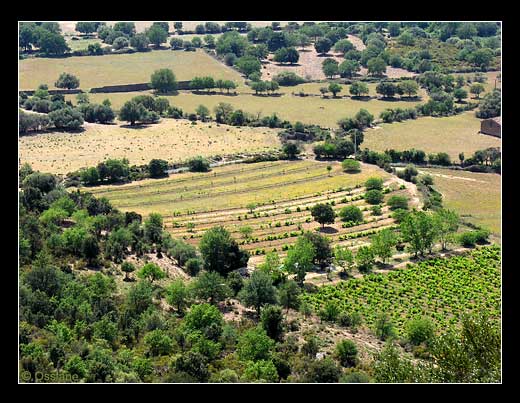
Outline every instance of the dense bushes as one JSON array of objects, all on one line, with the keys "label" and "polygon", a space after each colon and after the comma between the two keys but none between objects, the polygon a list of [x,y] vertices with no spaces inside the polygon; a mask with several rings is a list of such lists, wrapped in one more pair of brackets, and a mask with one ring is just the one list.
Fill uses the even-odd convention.
[{"label": "dense bushes", "polygon": [[273,77],[272,80],[277,82],[281,86],[294,86],[305,82],[305,80],[297,75],[293,72],[281,72]]},{"label": "dense bushes", "polygon": [[393,109],[388,108],[381,112],[380,117],[385,123],[391,123],[395,121],[399,122],[404,120],[413,119],[417,119],[417,110],[412,108],[407,108],[403,109],[399,108]]}]

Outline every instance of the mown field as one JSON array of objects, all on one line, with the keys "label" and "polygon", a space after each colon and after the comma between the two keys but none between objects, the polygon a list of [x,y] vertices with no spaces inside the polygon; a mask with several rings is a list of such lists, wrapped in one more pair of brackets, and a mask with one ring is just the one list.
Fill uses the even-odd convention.
[{"label": "mown field", "polygon": [[192,52],[165,50],[128,54],[55,58],[30,58],[19,61],[19,86],[20,90],[36,89],[39,84],[47,84],[50,89],[55,88],[54,84],[61,73],[66,72],[76,75],[80,80],[80,88],[87,89],[100,86],[149,82],[151,74],[156,70],[162,68],[169,68],[175,73],[177,80],[188,80],[196,76],[210,75],[216,78],[233,80],[238,83],[243,81],[240,74],[214,59],[201,50]]},{"label": "mown field", "polygon": [[[175,238],[183,238],[193,244],[198,244],[200,238],[207,229],[220,225],[228,229],[244,248],[255,253],[264,253],[275,249],[280,252],[295,241],[302,231],[314,229],[321,226],[311,218],[310,208],[318,202],[332,203],[336,212],[348,204],[358,205],[364,212],[366,223],[343,229],[341,220],[325,227],[324,233],[335,242],[358,240],[372,232],[394,225],[394,220],[389,217],[390,213],[385,206],[382,216],[373,216],[362,197],[364,190],[363,185],[367,178],[375,176],[384,178],[391,194],[402,193],[394,179],[387,173],[374,166],[364,165],[362,172],[355,174],[343,173],[339,163],[329,163],[333,167],[330,176],[326,169],[327,163],[308,160],[267,162],[249,165],[242,164],[216,168],[210,173],[193,173],[175,174],[166,179],[142,181],[120,186],[107,186],[85,189],[100,197],[106,197],[118,208],[124,211],[134,211],[146,215],[152,212],[161,213],[165,219],[166,228]],[[242,227],[251,227],[251,234],[247,237],[240,232]],[[252,211],[247,207],[251,202],[257,205]]]},{"label": "mown field", "polygon": [[413,120],[388,124],[381,124],[379,128],[368,129],[365,133],[365,140],[362,146],[377,151],[383,151],[387,149],[403,150],[413,148],[422,150],[427,153],[436,152],[445,152],[449,154],[452,160],[458,161],[459,152],[464,152],[466,156],[471,156],[475,151],[491,147],[501,147],[501,139],[479,133],[481,120],[475,117],[474,112],[470,111],[458,115],[447,117],[423,117]]},{"label": "mown field", "polygon": [[406,324],[409,320],[420,317],[429,317],[435,324],[438,331],[442,331],[450,324],[458,324],[462,314],[480,310],[487,311],[494,318],[500,318],[501,294],[501,269],[500,248],[496,246],[478,248],[466,255],[434,259],[414,264],[406,268],[397,269],[386,274],[371,274],[359,279],[353,279],[333,285],[320,287],[315,294],[304,294],[304,299],[311,303],[318,312],[327,302],[335,302],[342,310],[359,313],[368,327],[373,327],[379,314],[385,313],[389,315],[398,332],[402,335]]},{"label": "mown field", "polygon": [[500,236],[501,232],[501,222],[502,218],[501,209],[501,176],[497,174],[477,173],[444,169],[422,169],[420,170],[433,175],[435,188],[443,194],[443,203],[445,207],[456,211],[460,214],[462,219],[471,223],[482,226],[489,229],[495,234]]},{"label": "mown field", "polygon": [[186,120],[162,119],[160,123],[154,125],[134,127],[119,124],[109,125],[85,123],[85,131],[78,133],[52,132],[20,137],[19,142],[19,157],[21,163],[29,162],[34,169],[60,174],[64,174],[86,166],[92,166],[108,158],[128,158],[130,164],[146,164],[153,158],[164,159],[171,162],[179,162],[198,155],[211,156],[274,150],[280,148],[280,142],[276,130],[267,128],[237,127],[198,122],[194,125]]}]

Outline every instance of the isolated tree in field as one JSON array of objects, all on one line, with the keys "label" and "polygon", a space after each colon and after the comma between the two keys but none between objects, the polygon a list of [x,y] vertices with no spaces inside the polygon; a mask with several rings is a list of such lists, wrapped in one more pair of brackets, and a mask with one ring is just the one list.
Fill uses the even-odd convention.
[{"label": "isolated tree in field", "polygon": [[240,301],[247,307],[254,307],[254,308],[259,316],[261,307],[266,304],[275,304],[277,301],[276,289],[273,285],[271,276],[267,273],[260,270],[255,270],[250,277],[245,283],[238,296]]},{"label": "isolated tree in field", "polygon": [[332,46],[332,43],[329,39],[325,38],[321,38],[317,39],[314,46],[315,46],[315,50],[320,54],[325,54],[330,50]]},{"label": "isolated tree in field", "polygon": [[67,73],[62,73],[59,77],[55,84],[56,87],[59,88],[71,89],[78,88],[80,83],[79,79],[75,76],[71,74]]},{"label": "isolated tree in field", "polygon": [[388,258],[392,257],[394,248],[397,244],[397,238],[395,234],[392,230],[388,229],[384,229],[379,232],[371,237],[371,247],[374,253],[374,255],[382,259],[385,264]]},{"label": "isolated tree in field", "polygon": [[209,301],[210,304],[214,305],[224,300],[231,295],[231,291],[222,276],[216,272],[212,272],[204,271],[197,276],[192,285],[192,289],[193,293],[196,297],[204,302]]},{"label": "isolated tree in field", "polygon": [[331,79],[336,75],[338,74],[338,65],[339,65],[337,61],[331,58],[328,58],[322,62],[322,70],[325,76]]},{"label": "isolated tree in field", "polygon": [[125,273],[125,277],[124,279],[125,281],[129,281],[129,276],[128,278],[129,273],[131,273],[135,271],[135,265],[128,261],[124,261],[121,265],[121,270]]},{"label": "isolated tree in field", "polygon": [[355,82],[351,84],[349,88],[349,92],[354,96],[359,96],[368,95],[369,91],[367,84],[359,81],[355,81]]},{"label": "isolated tree in field", "polygon": [[251,235],[253,232],[253,228],[250,226],[244,226],[239,228],[239,231],[245,239],[249,239]]},{"label": "isolated tree in field", "polygon": [[456,212],[446,209],[440,209],[435,211],[433,215],[433,219],[437,228],[438,232],[438,238],[441,243],[442,250],[446,250],[448,243],[454,241],[454,235],[457,231],[459,226],[459,217]]},{"label": "isolated tree in field", "polygon": [[357,223],[363,221],[363,214],[359,207],[353,205],[349,205],[344,207],[340,210],[339,215],[340,216],[342,221],[349,222]]},{"label": "isolated tree in field", "polygon": [[333,97],[336,97],[337,93],[341,92],[342,88],[341,85],[340,85],[336,83],[331,83],[328,88],[329,91],[333,93]]},{"label": "isolated tree in field", "polygon": [[334,260],[335,264],[343,268],[344,273],[350,273],[352,269],[354,262],[354,256],[351,250],[344,246],[337,245],[334,249]]},{"label": "isolated tree in field", "polygon": [[199,246],[204,262],[204,268],[209,271],[215,271],[225,276],[229,272],[246,266],[250,255],[245,251],[241,250],[236,242],[231,236],[228,231],[221,227],[214,227],[203,234]]},{"label": "isolated tree in field", "polygon": [[380,82],[376,87],[376,92],[384,97],[386,97],[390,98],[394,96],[396,94],[397,88],[393,83],[389,82]]},{"label": "isolated tree in field", "polygon": [[386,62],[380,57],[376,57],[378,58],[373,58],[369,60],[368,59],[367,65],[368,69],[368,73],[375,76],[380,76],[384,74],[386,70]]},{"label": "isolated tree in field", "polygon": [[174,73],[169,69],[159,69],[154,72],[151,76],[151,87],[160,93],[167,93],[176,90],[177,86],[177,82]]},{"label": "isolated tree in field", "polygon": [[335,214],[333,208],[329,204],[319,203],[311,208],[311,214],[315,220],[321,224],[323,229],[325,224],[330,224],[334,223],[335,218]]},{"label": "isolated tree in field", "polygon": [[387,204],[390,208],[390,210],[399,210],[397,209],[407,210],[408,208],[408,201],[407,197],[398,195],[393,195],[388,199]]},{"label": "isolated tree in field", "polygon": [[462,88],[456,88],[453,92],[453,96],[458,100],[456,101],[460,103],[462,100],[463,99],[467,98],[468,94],[466,90]]},{"label": "isolated tree in field", "polygon": [[140,103],[131,100],[126,102],[121,108],[119,112],[119,117],[121,120],[130,122],[131,126],[134,126],[136,121],[140,120],[146,115],[147,111],[145,107]]},{"label": "isolated tree in field", "polygon": [[302,286],[307,272],[311,270],[314,266],[313,262],[316,254],[315,246],[308,240],[303,237],[299,237],[293,248],[289,249],[287,256],[284,262],[284,265],[287,271],[296,274],[296,278],[295,279],[300,286]]},{"label": "isolated tree in field", "polygon": [[156,280],[162,279],[162,278],[166,277],[166,275],[161,269],[159,266],[153,263],[147,263],[138,271],[137,276],[142,279],[147,279],[152,283]]},{"label": "isolated tree in field", "polygon": [[480,83],[474,83],[470,88],[470,93],[471,93],[477,96],[476,97],[478,100],[480,97],[480,93],[484,92],[485,91],[485,87]]}]

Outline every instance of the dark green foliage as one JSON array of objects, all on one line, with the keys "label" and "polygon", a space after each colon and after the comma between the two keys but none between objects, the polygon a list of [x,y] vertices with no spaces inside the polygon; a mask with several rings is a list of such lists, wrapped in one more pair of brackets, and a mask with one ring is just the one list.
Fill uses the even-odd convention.
[{"label": "dark green foliage", "polygon": [[246,266],[250,255],[247,252],[240,249],[236,241],[232,239],[228,231],[221,227],[214,227],[204,233],[199,245],[200,251],[204,260],[204,266],[207,271],[215,271],[225,276],[229,272]]}]

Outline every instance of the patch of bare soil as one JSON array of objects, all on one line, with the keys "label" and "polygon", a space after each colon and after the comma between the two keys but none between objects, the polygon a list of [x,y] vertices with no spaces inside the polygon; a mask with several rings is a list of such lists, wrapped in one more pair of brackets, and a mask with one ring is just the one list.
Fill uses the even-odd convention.
[{"label": "patch of bare soil", "polygon": [[319,55],[313,47],[309,47],[303,50],[299,48],[300,57],[298,63],[293,65],[280,64],[273,61],[274,54],[269,55],[267,63],[263,64],[262,69],[262,80],[270,80],[276,75],[283,71],[289,71],[294,73],[303,78],[310,80],[322,80],[326,78],[322,70],[322,64],[325,59],[330,58],[334,59],[340,63],[344,60],[341,54],[329,52],[327,55]]},{"label": "patch of bare soil", "polygon": [[[388,78],[414,77],[417,76],[417,73],[411,72],[407,70],[400,68],[396,68],[389,66],[387,66],[386,70],[385,75]],[[368,75],[368,69],[364,67],[361,67],[359,72],[358,73],[359,75],[364,76]]]},{"label": "patch of bare soil", "polygon": [[353,35],[348,35],[347,38],[354,46],[356,50],[361,51],[362,51],[367,48],[366,47],[366,46],[361,39],[361,38],[358,37]]},{"label": "patch of bare soil", "polygon": [[170,258],[163,254],[163,258],[158,258],[156,253],[148,253],[141,257],[137,258],[134,254],[128,260],[135,264],[137,268],[141,267],[145,264],[150,262],[157,265],[166,273],[168,281],[174,279],[180,278],[186,280],[191,277],[178,265],[174,259]]}]

